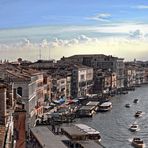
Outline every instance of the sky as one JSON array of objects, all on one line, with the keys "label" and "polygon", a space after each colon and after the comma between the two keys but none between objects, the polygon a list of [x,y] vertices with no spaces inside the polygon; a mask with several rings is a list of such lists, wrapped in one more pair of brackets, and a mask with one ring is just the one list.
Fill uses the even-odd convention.
[{"label": "sky", "polygon": [[41,59],[59,59],[63,56],[70,56],[76,54],[102,54],[111,55],[124,58],[128,61],[135,58],[139,60],[148,60],[148,11],[148,0],[75,0],[7,0],[0,0],[0,59],[15,60],[20,57],[27,60],[35,60],[39,59],[39,55],[41,52]]}]

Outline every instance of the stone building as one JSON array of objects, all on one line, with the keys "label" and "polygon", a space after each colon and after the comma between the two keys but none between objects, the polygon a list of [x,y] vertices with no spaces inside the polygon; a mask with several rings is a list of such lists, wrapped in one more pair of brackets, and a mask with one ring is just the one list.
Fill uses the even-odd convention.
[{"label": "stone building", "polygon": [[3,65],[3,70],[1,71],[0,69],[0,77],[2,77],[9,83],[13,83],[14,86],[13,86],[16,93],[21,99],[21,100],[24,104],[24,108],[26,111],[27,116],[26,119],[26,129],[28,132],[31,126],[32,128],[35,124],[35,121],[37,116],[42,116],[43,114],[43,106],[44,102],[43,89],[44,91],[43,82],[43,74],[40,72],[35,70],[29,69],[31,68],[26,69],[22,68],[19,66],[14,66],[10,64],[8,65]]},{"label": "stone building", "polygon": [[14,146],[13,139],[12,134],[13,136],[13,118],[14,104],[15,106],[13,95],[13,89],[12,85],[7,84],[7,83],[3,81],[5,80],[0,80],[0,146],[5,148],[9,148]]},{"label": "stone building", "polygon": [[117,77],[117,89],[123,88],[124,86],[124,65],[123,60],[125,59],[121,58],[115,57],[109,55],[109,56],[101,54],[90,54],[86,55],[76,55],[69,57],[65,57],[61,58],[61,60],[57,62],[66,63],[66,62],[73,63],[78,63],[94,68],[94,70],[102,69],[104,71],[115,72]]},{"label": "stone building", "polygon": [[74,98],[77,97],[82,97],[87,95],[85,94],[88,94],[92,87],[93,83],[93,68],[81,65],[74,65],[73,67],[72,74],[71,89],[72,87],[71,92],[71,93]]}]

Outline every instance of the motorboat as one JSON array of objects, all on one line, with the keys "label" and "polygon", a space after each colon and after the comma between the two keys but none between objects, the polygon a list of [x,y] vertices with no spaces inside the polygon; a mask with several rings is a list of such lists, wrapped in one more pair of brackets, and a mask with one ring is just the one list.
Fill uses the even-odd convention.
[{"label": "motorboat", "polygon": [[138,99],[134,99],[133,103],[138,103],[140,101]]},{"label": "motorboat", "polygon": [[135,113],[135,117],[141,117],[143,112],[142,111],[138,111]]},{"label": "motorboat", "polygon": [[130,108],[132,106],[129,104],[125,104],[126,109],[127,108]]},{"label": "motorboat", "polygon": [[105,102],[99,105],[99,111],[103,112],[111,110],[112,106],[112,103],[110,102]]},{"label": "motorboat", "polygon": [[133,138],[132,143],[132,145],[136,148],[143,148],[144,147],[144,143],[142,139],[138,138]]},{"label": "motorboat", "polygon": [[129,130],[133,132],[138,131],[139,127],[139,125],[137,124],[132,124],[129,129]]}]

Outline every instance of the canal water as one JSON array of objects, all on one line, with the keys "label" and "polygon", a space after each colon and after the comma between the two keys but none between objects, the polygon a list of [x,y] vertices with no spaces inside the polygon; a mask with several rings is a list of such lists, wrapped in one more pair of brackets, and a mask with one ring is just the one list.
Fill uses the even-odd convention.
[{"label": "canal water", "polygon": [[[148,85],[146,85],[135,89],[137,90],[133,91],[129,91],[129,93],[125,95],[118,95],[112,98],[111,102],[112,102],[113,107],[111,111],[103,113],[98,113],[92,118],[86,118],[78,119],[78,121],[77,122],[86,124],[96,129],[100,132],[102,139],[101,144],[102,144],[104,148],[132,148],[131,143],[133,137],[139,137],[143,139],[145,144],[146,144],[145,147],[148,148]],[[129,126],[133,123],[137,123],[139,126],[140,130],[136,132],[131,132],[128,130]],[[134,115],[137,110],[141,110],[144,112],[143,116],[139,118],[135,118]],[[132,104],[130,108],[126,108],[124,105],[128,103]],[[136,104],[133,103],[133,100],[138,98],[139,100],[140,101]]]}]

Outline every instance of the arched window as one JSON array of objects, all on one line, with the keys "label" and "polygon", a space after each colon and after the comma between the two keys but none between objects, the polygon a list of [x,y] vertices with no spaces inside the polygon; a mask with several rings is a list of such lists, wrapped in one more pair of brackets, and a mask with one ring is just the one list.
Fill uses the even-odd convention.
[{"label": "arched window", "polygon": [[21,96],[22,96],[22,87],[18,87],[17,89],[17,93]]}]

